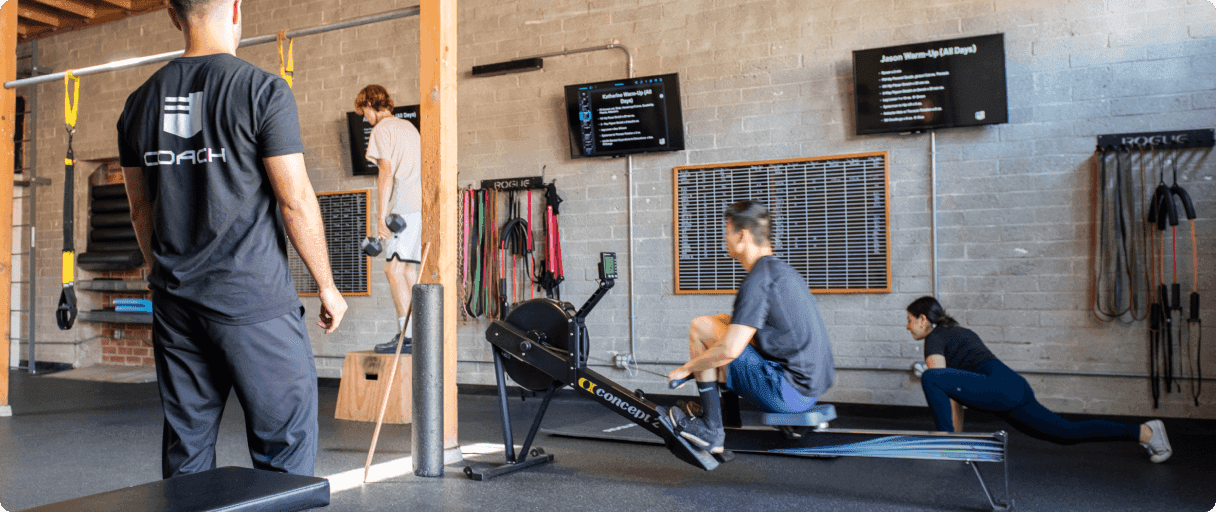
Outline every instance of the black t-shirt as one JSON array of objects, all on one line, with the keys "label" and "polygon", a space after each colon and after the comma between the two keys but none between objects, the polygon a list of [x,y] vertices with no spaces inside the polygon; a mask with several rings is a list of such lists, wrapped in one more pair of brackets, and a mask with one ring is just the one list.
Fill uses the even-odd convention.
[{"label": "black t-shirt", "polygon": [[759,259],[741,284],[735,299],[731,323],[756,328],[754,348],[765,359],[779,363],[792,386],[802,394],[809,397],[819,397],[831,387],[834,381],[834,365],[829,337],[815,300],[802,276],[786,263],[774,256],[766,256]]},{"label": "black t-shirt", "polygon": [[187,304],[214,321],[236,325],[256,323],[288,313],[299,304],[287,262],[285,231],[262,158],[303,152],[296,103],[286,81],[228,53],[176,59],[163,66],[129,97],[117,126],[121,166],[141,168],[148,189],[151,218],[152,269],[148,279],[156,300],[172,300]]},{"label": "black t-shirt", "polygon": [[934,328],[924,340],[924,353],[926,358],[931,355],[942,355],[946,360],[947,367],[976,372],[980,366],[989,361],[997,359],[974,332],[961,326],[939,326]]}]

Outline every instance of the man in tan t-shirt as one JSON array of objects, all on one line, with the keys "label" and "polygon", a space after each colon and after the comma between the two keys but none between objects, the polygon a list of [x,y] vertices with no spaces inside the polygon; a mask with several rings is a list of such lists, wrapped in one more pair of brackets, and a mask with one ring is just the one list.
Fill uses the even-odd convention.
[{"label": "man in tan t-shirt", "polygon": [[[368,143],[366,159],[378,165],[378,235],[384,241],[384,252],[387,260],[385,269],[398,318],[398,332],[404,331],[402,353],[411,353],[411,330],[407,328],[412,286],[416,283],[420,269],[421,219],[420,134],[412,123],[393,115],[394,104],[386,89],[379,85],[369,85],[360,92],[355,101],[355,110],[373,127]],[[397,214],[405,220],[406,228],[394,234],[386,224],[389,214]],[[395,353],[397,338],[396,334],[388,342],[376,345],[375,351],[381,353]]]}]

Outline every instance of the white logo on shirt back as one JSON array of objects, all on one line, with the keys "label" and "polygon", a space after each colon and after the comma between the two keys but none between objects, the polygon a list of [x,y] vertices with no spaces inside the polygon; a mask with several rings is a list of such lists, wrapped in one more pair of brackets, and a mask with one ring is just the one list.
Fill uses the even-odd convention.
[{"label": "white logo on shirt back", "polygon": [[202,120],[201,111],[203,107],[202,92],[191,93],[188,97],[165,97],[163,131],[184,138],[190,138],[198,134],[202,127]]}]

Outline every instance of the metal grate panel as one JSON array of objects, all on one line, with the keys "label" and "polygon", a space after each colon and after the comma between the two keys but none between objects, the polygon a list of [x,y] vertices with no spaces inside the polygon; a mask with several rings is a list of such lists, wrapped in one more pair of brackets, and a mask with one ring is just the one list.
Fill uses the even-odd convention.
[{"label": "metal grate panel", "polygon": [[889,181],[887,152],[770,161],[678,167],[674,169],[675,294],[733,294],[747,272],[724,252],[723,213],[727,205],[746,198],[761,201],[769,207],[774,221],[772,240],[774,253],[801,273],[815,293],[890,292]]},{"label": "metal grate panel", "polygon": [[[330,263],[336,285],[339,291],[348,296],[370,296],[370,258],[360,251],[360,240],[368,235],[370,190],[360,190],[317,194],[324,225]],[[314,296],[318,294],[318,286],[300,256],[289,242],[289,264],[297,293],[302,296]]]}]

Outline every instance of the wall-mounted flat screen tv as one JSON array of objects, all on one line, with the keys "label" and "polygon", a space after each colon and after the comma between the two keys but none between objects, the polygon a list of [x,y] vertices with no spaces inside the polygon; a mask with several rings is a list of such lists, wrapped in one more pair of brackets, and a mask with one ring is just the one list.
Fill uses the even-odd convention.
[{"label": "wall-mounted flat screen tv", "polygon": [[[351,146],[352,169],[354,175],[378,175],[378,166],[368,161],[365,157],[370,136],[373,127],[360,115],[354,112],[348,112],[347,117]],[[415,127],[420,129],[419,105],[396,106],[392,111],[396,117],[410,121]]]},{"label": "wall-mounted flat screen tv", "polygon": [[921,131],[932,129],[1007,123],[1008,117],[1003,33],[934,42],[920,43],[857,51],[853,51],[857,134]]},{"label": "wall-mounted flat screen tv", "polygon": [[678,74],[668,74],[584,84],[565,86],[565,94],[572,158],[602,156],[617,156],[636,153],[684,150],[684,138]]}]

